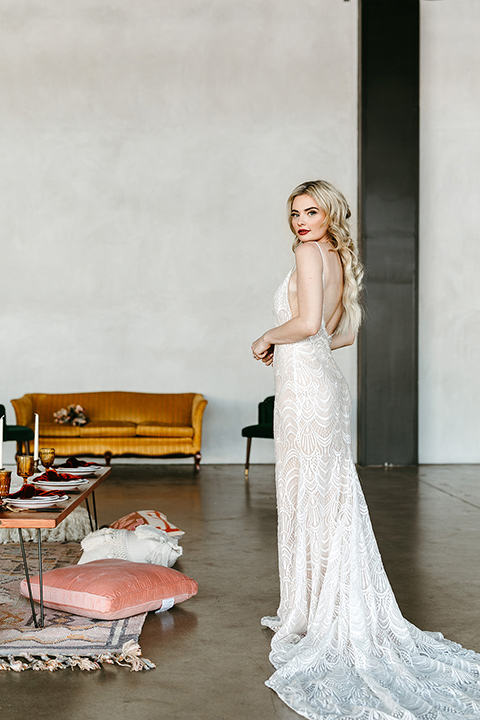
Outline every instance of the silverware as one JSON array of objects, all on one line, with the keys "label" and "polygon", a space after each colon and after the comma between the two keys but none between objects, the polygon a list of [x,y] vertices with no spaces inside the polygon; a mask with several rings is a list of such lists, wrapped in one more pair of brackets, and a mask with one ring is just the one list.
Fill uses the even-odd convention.
[{"label": "silverware", "polygon": [[11,512],[19,513],[30,512],[46,512],[57,513],[62,512],[63,508],[58,508],[54,507],[48,508],[49,507],[43,508],[20,508],[11,506],[6,503],[3,504],[3,509],[7,510]]}]

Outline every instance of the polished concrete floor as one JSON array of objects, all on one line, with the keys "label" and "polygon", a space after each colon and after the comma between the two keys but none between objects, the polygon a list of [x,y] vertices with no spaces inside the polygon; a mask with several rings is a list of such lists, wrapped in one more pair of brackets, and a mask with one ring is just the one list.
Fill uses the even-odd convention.
[{"label": "polished concrete floor", "polygon": [[[270,632],[259,625],[260,616],[275,613],[278,599],[274,475],[273,466],[252,466],[249,486],[245,486],[242,465],[204,465],[197,476],[186,465],[114,465],[111,478],[96,493],[101,523],[107,523],[135,509],[159,509],[186,532],[183,539],[184,555],[175,567],[199,581],[198,596],[159,616],[149,613],[140,639],[144,655],[157,663],[156,671],[134,674],[123,668],[111,667],[90,674],[82,671],[0,673],[0,717],[4,720],[18,719],[125,720],[137,717],[146,720],[262,720],[299,718],[262,684],[272,671],[268,661]],[[423,629],[438,630],[450,638],[480,652],[480,574],[478,549],[480,544],[480,466],[425,466],[406,468],[370,468],[359,470],[386,569],[405,617]]]}]

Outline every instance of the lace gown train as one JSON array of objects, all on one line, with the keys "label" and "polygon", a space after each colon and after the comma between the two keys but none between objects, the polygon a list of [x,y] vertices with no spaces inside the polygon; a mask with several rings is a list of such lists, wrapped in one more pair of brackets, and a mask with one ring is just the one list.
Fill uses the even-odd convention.
[{"label": "lace gown train", "polygon": [[[324,320],[318,334],[299,342],[275,347],[274,370],[276,387],[275,432],[280,601],[277,617],[264,617],[261,623],[274,630],[270,659],[276,670],[267,683],[295,712],[311,720],[480,720],[480,655],[446,639],[439,633],[423,632],[402,617],[383,567],[351,453],[350,438],[350,394],[345,380],[332,355]],[[291,318],[287,289],[292,269],[275,294],[274,313],[277,326]]]}]

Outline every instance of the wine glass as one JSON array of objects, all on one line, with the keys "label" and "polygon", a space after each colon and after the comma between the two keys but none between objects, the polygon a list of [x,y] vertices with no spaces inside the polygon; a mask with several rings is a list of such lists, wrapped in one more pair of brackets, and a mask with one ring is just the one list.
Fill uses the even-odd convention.
[{"label": "wine glass", "polygon": [[55,458],[55,448],[41,448],[39,451],[39,458],[42,464],[47,471],[51,468],[54,462]]},{"label": "wine glass", "polygon": [[34,474],[34,459],[33,455],[17,455],[17,474],[23,478],[24,485],[28,480],[28,478]]}]

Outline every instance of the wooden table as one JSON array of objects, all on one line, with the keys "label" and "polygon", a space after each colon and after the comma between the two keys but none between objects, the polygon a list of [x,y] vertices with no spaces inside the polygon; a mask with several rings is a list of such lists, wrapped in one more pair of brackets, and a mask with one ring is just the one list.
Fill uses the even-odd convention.
[{"label": "wooden table", "polygon": [[[24,510],[20,512],[14,512],[0,509],[0,528],[17,528],[19,536],[33,619],[35,627],[43,627],[44,623],[43,588],[41,530],[45,528],[54,529],[77,507],[85,500],[90,520],[91,529],[97,528],[97,521],[95,497],[95,490],[111,473],[111,467],[105,467],[98,471],[90,480],[83,490],[73,491],[64,491],[70,496],[67,500],[50,509],[34,510]],[[40,597],[40,622],[38,625],[31,588],[30,580],[23,539],[22,528],[37,529],[37,533]],[[91,494],[94,516],[93,520],[89,509],[88,499]]]}]

